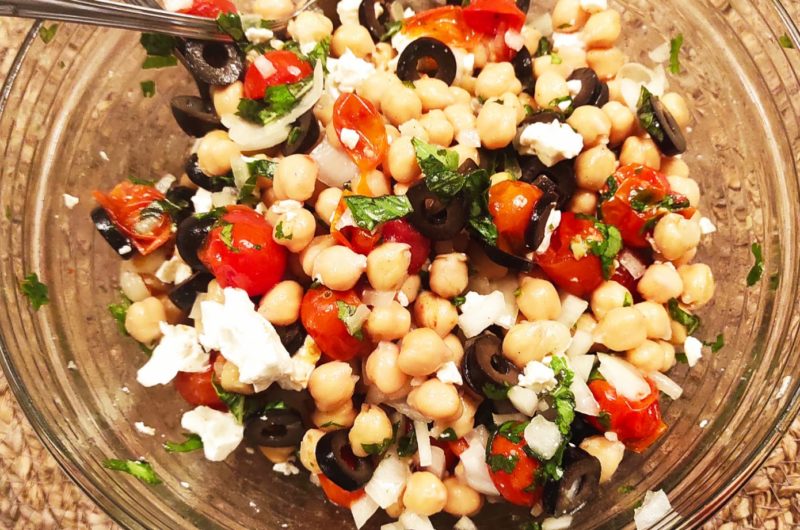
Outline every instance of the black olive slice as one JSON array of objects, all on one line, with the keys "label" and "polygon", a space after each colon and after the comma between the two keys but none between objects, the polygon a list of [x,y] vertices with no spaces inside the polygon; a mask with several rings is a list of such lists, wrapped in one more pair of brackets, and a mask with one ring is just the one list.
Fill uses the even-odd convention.
[{"label": "black olive slice", "polygon": [[528,272],[532,269],[533,265],[532,261],[525,258],[504,251],[494,245],[487,242],[477,234],[476,238],[480,242],[485,253],[492,261],[510,269],[522,272]]},{"label": "black olive slice", "polygon": [[602,431],[599,431],[592,425],[581,415],[577,415],[570,428],[570,443],[575,446],[579,446],[582,441],[587,438],[598,434],[602,434]]},{"label": "black olive slice", "polygon": [[261,415],[251,418],[245,427],[244,436],[252,445],[271,447],[289,447],[298,445],[303,437],[305,430],[301,417],[294,411],[286,409],[274,409],[264,411]]},{"label": "black olive slice", "polygon": [[519,128],[523,128],[528,125],[535,123],[551,123],[554,121],[564,122],[565,118],[562,113],[551,110],[541,110],[536,112],[530,116],[526,117],[520,125]]},{"label": "black olive slice", "polygon": [[243,61],[235,45],[228,43],[187,39],[179,44],[179,52],[186,66],[195,78],[201,82],[216,86],[228,85],[238,80],[244,71]]},{"label": "black olive slice", "polygon": [[600,91],[597,95],[593,103],[594,106],[601,107],[608,103],[610,99],[610,94],[608,84],[605,82],[601,82]]},{"label": "black olive slice", "polygon": [[518,383],[519,371],[511,362],[502,355],[502,340],[496,335],[487,330],[475,337],[468,339],[464,346],[464,356],[462,369],[466,383],[476,394],[487,397],[486,384],[492,384],[501,388],[505,386],[513,386]]},{"label": "black olive slice", "polygon": [[554,189],[550,188],[547,190],[542,190],[543,194],[537,202],[533,210],[530,221],[525,232],[525,249],[535,251],[543,242],[546,231],[548,219],[552,211],[558,208],[559,195]]},{"label": "black olive slice", "polygon": [[91,211],[91,217],[96,229],[107,243],[113,248],[122,259],[126,260],[131,258],[137,253],[130,238],[121,232],[109,217],[107,212],[101,207],[97,207]]},{"label": "black olive slice", "polygon": [[405,47],[398,60],[397,69],[397,76],[404,81],[413,81],[421,78],[421,72],[438,79],[449,85],[455,80],[457,69],[456,59],[451,49],[441,41],[430,37],[422,37],[413,41]]},{"label": "black olive slice", "polygon": [[304,426],[308,428],[313,427],[312,416],[314,409],[314,402],[307,390],[298,391],[282,389],[277,385],[271,385],[267,390],[252,397],[250,399],[256,398],[261,405],[265,408],[277,405],[293,412],[300,417]]},{"label": "black olive slice", "polygon": [[519,161],[522,173],[521,180],[527,182],[536,184],[537,179],[543,175],[557,185],[558,189],[558,208],[563,208],[567,203],[575,192],[577,185],[573,167],[574,167],[573,160],[564,160],[551,167],[547,167],[537,156],[520,156]]},{"label": "black olive slice", "polygon": [[205,242],[209,232],[217,220],[210,216],[199,218],[191,215],[178,225],[176,236],[176,247],[182,259],[194,270],[203,271],[208,271],[198,257],[198,252],[202,247]]},{"label": "black olive slice", "polygon": [[293,354],[303,346],[307,333],[305,329],[299,321],[292,324],[284,326],[274,326],[280,338],[283,345],[290,354]]},{"label": "black olive slice", "polygon": [[687,146],[685,137],[680,127],[674,118],[656,95],[651,96],[651,103],[654,115],[660,127],[662,134],[662,139],[652,134],[652,138],[663,154],[667,156],[675,156],[686,151]]},{"label": "black olive slice", "polygon": [[341,488],[348,491],[355,491],[368,482],[374,471],[374,467],[370,459],[355,456],[352,452],[346,431],[341,430],[326,433],[318,442],[315,454],[319,466],[325,476]]},{"label": "black olive slice", "polygon": [[530,4],[530,0],[516,0],[516,4],[519,9],[524,13],[527,14],[529,10]]},{"label": "black olive slice", "polygon": [[596,101],[602,90],[602,83],[592,68],[579,68],[572,72],[567,81],[580,81],[581,87],[577,94],[572,98],[574,108],[587,105],[595,105]]},{"label": "black olive slice", "polygon": [[317,142],[320,135],[320,127],[312,109],[302,115],[292,124],[288,138],[281,147],[282,153],[287,156],[297,153],[307,153]]},{"label": "black olive slice", "polygon": [[173,288],[168,295],[170,301],[183,311],[188,313],[192,308],[199,293],[206,291],[209,282],[214,278],[211,274],[204,272],[195,272],[194,274]]},{"label": "black olive slice", "polygon": [[467,218],[467,209],[462,196],[456,196],[446,203],[435,194],[429,190],[424,180],[408,189],[407,196],[413,208],[413,212],[408,215],[409,222],[422,234],[432,240],[450,240],[464,228]]},{"label": "black olive slice", "polygon": [[533,73],[533,61],[530,53],[524,45],[515,56],[511,62],[514,68],[515,75],[521,82],[523,91],[527,92],[533,89],[535,84]]},{"label": "black olive slice", "polygon": [[167,191],[165,195],[167,200],[169,200],[173,205],[182,207],[180,210],[172,214],[172,219],[175,224],[180,224],[183,220],[194,212],[194,206],[191,200],[195,193],[195,190],[191,188],[183,186],[177,186]]},{"label": "black olive slice", "polygon": [[[388,11],[385,7],[383,1],[366,0],[362,0],[358,10],[359,24],[367,28],[373,40],[380,42],[387,31],[386,27],[389,17]],[[376,15],[375,5],[383,6],[383,11],[380,16]]]},{"label": "black olive slice", "polygon": [[199,166],[197,153],[190,156],[185,165],[184,169],[190,180],[198,186],[212,192],[216,192],[221,191],[224,187],[232,185],[230,178],[214,177],[205,174]]},{"label": "black olive slice", "polygon": [[177,123],[184,132],[190,136],[201,137],[213,130],[222,129],[223,127],[219,119],[209,104],[200,97],[184,95],[172,97],[170,104],[172,113]]},{"label": "black olive slice", "polygon": [[598,493],[601,470],[600,462],[594,457],[576,447],[569,447],[565,455],[564,474],[557,484],[553,514],[559,516],[575,513]]}]

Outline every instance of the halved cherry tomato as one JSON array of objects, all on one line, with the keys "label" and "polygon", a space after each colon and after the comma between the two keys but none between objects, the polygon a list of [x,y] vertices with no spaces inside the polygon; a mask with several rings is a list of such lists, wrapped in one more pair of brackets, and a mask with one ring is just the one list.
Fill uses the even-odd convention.
[{"label": "halved cherry tomato", "polygon": [[[381,237],[381,226],[376,227],[372,232],[354,225],[340,226],[340,221],[347,210],[347,203],[342,199],[338,204],[330,224],[330,232],[333,237],[338,243],[348,247],[355,252],[367,256],[378,243]],[[348,196],[353,194],[345,189],[343,196]]]},{"label": "halved cherry tomato", "polygon": [[[646,248],[650,247],[647,237],[652,231],[658,218],[667,211],[659,205],[670,194],[674,202],[686,202],[686,208],[680,208],[677,212],[689,217],[694,213],[694,208],[688,207],[688,200],[681,195],[671,192],[669,182],[663,174],[646,166],[631,164],[618,169],[613,176],[617,189],[611,198],[603,203],[600,208],[603,221],[618,228],[626,245],[637,248]],[[602,191],[608,193],[608,185]]]},{"label": "halved cherry tomato", "polygon": [[190,8],[177,11],[180,13],[216,19],[220,13],[236,13],[237,11],[235,4],[229,0],[194,0],[192,5]]},{"label": "halved cherry tomato", "polygon": [[651,392],[644,398],[638,401],[632,401],[618,394],[615,388],[609,383],[602,379],[597,379],[589,383],[589,388],[600,406],[601,417],[587,417],[588,421],[599,430],[614,432],[627,448],[637,452],[642,452],[654,442],[667,428],[666,424],[662,421],[659,400],[659,392],[652,380],[647,379]]},{"label": "halved cherry tomato", "polygon": [[468,6],[463,9],[463,16],[467,24],[477,31],[486,35],[504,34],[506,30],[519,31],[525,23],[526,15],[519,9],[514,1],[510,0],[471,0]]},{"label": "halved cherry tomato", "polygon": [[195,373],[183,372],[179,372],[174,380],[175,387],[186,402],[193,406],[206,406],[223,411],[228,409],[219,398],[211,383],[214,370],[210,368],[208,371]]},{"label": "halved cherry tomato", "polygon": [[508,241],[515,250],[522,245],[525,236],[525,232],[531,220],[531,215],[537,202],[542,195],[542,191],[535,186],[521,181],[507,180],[489,188],[488,201],[488,208],[499,234]]},{"label": "halved cherry tomato", "polygon": [[449,448],[455,455],[459,456],[465,451],[469,448],[469,443],[462,437],[457,440],[448,442]]},{"label": "halved cherry tomato", "polygon": [[430,255],[431,247],[431,241],[414,228],[408,221],[401,219],[397,219],[385,223],[382,227],[383,241],[404,243],[410,245],[411,259],[408,269],[409,274],[416,274],[421,268]]},{"label": "halved cherry tomato", "polygon": [[251,99],[262,99],[268,87],[288,84],[297,82],[311,75],[313,71],[310,63],[301,59],[298,55],[290,51],[275,50],[266,52],[263,56],[271,63],[275,70],[270,76],[265,78],[254,64],[250,64],[246,72],[244,82],[244,97]]},{"label": "halved cherry tomato", "polygon": [[[519,440],[515,442],[507,438],[501,433],[497,433],[492,438],[487,460],[492,481],[504,499],[511,503],[522,506],[532,506],[542,497],[543,487],[536,485],[536,472],[540,465],[539,461],[525,452],[524,448],[527,444],[523,436],[519,435]],[[513,470],[509,473],[498,464],[513,465]],[[494,470],[492,465],[495,461]]]},{"label": "halved cherry tomato", "polygon": [[214,276],[222,287],[234,287],[244,289],[251,297],[266,294],[282,277],[286,267],[287,253],[286,248],[274,242],[272,235],[273,229],[263,216],[246,206],[229,206],[227,212],[223,214],[217,226],[210,231],[205,244],[198,254],[200,259]]},{"label": "halved cherry tomato", "polygon": [[155,212],[151,215],[142,215],[143,210],[157,201],[165,199],[164,195],[152,186],[134,184],[126,179],[116,185],[108,195],[98,191],[93,192],[93,197],[104,209],[119,230],[129,237],[140,254],[147,255],[169,241],[172,236],[172,220],[168,214]]},{"label": "halved cherry tomato", "polygon": [[[579,218],[572,212],[563,212],[559,226],[551,237],[551,243],[547,251],[536,256],[537,263],[549,278],[558,286],[576,296],[586,297],[603,282],[602,266],[599,257],[590,252],[585,242],[591,240],[602,240],[602,235],[591,220]],[[582,254],[576,257],[575,250]]]},{"label": "halved cherry tomato", "polygon": [[348,491],[341,488],[323,474],[321,473],[317,475],[324,493],[331,502],[336,505],[343,508],[350,509],[353,503],[354,503],[366,494],[363,488],[355,491]]},{"label": "halved cherry tomato", "polygon": [[402,33],[411,37],[428,36],[441,41],[449,45],[467,49],[471,49],[479,41],[471,27],[466,23],[462,8],[457,6],[444,6],[438,8],[427,10],[404,20]]},{"label": "halved cherry tomato", "polygon": [[[388,143],[384,121],[381,115],[370,101],[352,93],[344,93],[339,96],[334,104],[332,121],[337,135],[341,138],[343,128],[355,131],[359,137],[358,142],[352,148],[342,142],[342,146],[358,167],[362,175],[376,168],[383,160],[388,148]],[[361,178],[354,192],[361,195],[373,195],[366,178]]]},{"label": "halved cherry tomato", "polygon": [[319,286],[308,290],[303,298],[300,315],[303,326],[325,355],[335,360],[346,361],[358,356],[370,353],[372,346],[366,338],[360,340],[349,333],[346,326],[339,317],[340,301],[355,308],[362,303],[355,291],[334,291],[323,286]]}]

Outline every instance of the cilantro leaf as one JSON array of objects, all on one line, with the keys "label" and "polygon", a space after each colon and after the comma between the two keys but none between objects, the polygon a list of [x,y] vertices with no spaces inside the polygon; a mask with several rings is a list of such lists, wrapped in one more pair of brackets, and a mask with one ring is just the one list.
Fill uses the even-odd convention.
[{"label": "cilantro leaf", "polygon": [[615,258],[622,248],[622,239],[621,234],[615,226],[611,225],[607,225],[599,221],[595,221],[595,226],[603,237],[603,241],[591,240],[587,240],[590,252],[600,258],[603,276],[605,279],[609,279],[613,272]]},{"label": "cilantro leaf", "polygon": [[794,49],[795,47],[792,41],[788,35],[788,34],[785,33],[779,37],[778,40],[780,46],[786,49]]},{"label": "cilantro leaf", "polygon": [[551,54],[553,48],[551,43],[547,37],[541,37],[538,43],[536,51],[533,57],[539,57],[549,55]]},{"label": "cilantro leaf", "polygon": [[401,437],[398,442],[398,446],[397,450],[398,456],[403,457],[411,456],[417,452],[418,446],[415,429],[411,429],[407,435]]},{"label": "cilantro leaf", "polygon": [[748,288],[754,286],[761,278],[763,274],[764,268],[762,249],[761,245],[758,243],[753,243],[751,246],[751,251],[755,259],[755,262],[748,274],[746,279]]},{"label": "cilantro leaf", "polygon": [[125,326],[125,322],[127,311],[132,302],[129,298],[122,293],[120,293],[122,298],[120,302],[115,304],[113,303],[107,306],[109,312],[116,322],[119,330],[121,334],[126,335],[128,334]]},{"label": "cilantro leaf", "polygon": [[574,378],[574,372],[570,370],[564,357],[556,355],[552,357],[550,367],[554,372],[558,385],[549,393],[553,400],[556,411],[556,417],[555,422],[564,436],[568,437],[570,431],[570,427],[574,420],[575,416],[575,398],[570,388]]},{"label": "cilantro leaf", "polygon": [[673,298],[668,301],[668,311],[672,320],[686,327],[687,335],[691,335],[700,327],[700,318],[687,312],[680,307],[677,299]]},{"label": "cilantro leaf", "polygon": [[716,353],[725,346],[724,338],[723,334],[719,333],[713,342],[711,341],[704,341],[703,344],[711,349],[712,353]]},{"label": "cilantro leaf", "polygon": [[154,96],[156,92],[156,88],[155,81],[151,80],[148,80],[140,82],[140,87],[144,98],[150,98]]},{"label": "cilantro leaf", "polygon": [[50,27],[46,27],[43,23],[38,31],[38,35],[44,44],[48,44],[55,36],[58,28],[58,24],[53,23]]},{"label": "cilantro leaf", "polygon": [[359,340],[363,340],[363,334],[362,329],[363,319],[357,318],[358,307],[347,303],[343,301],[339,300],[336,302],[337,308],[337,317],[342,321],[346,328],[348,333]]},{"label": "cilantro leaf", "polygon": [[487,382],[482,386],[482,390],[485,395],[490,399],[495,400],[502,400],[506,398],[511,387],[508,383],[503,383],[502,385],[491,382]]},{"label": "cilantro leaf", "polygon": [[457,151],[436,147],[417,138],[412,138],[412,144],[415,149],[417,162],[425,176],[425,181],[429,190],[441,198],[448,199],[458,194],[464,186],[465,176],[458,172],[459,157]]},{"label": "cilantro leaf", "polygon": [[34,310],[37,311],[44,305],[49,303],[48,289],[47,285],[39,281],[38,275],[35,273],[28,273],[20,284],[21,290],[24,296],[26,296]]},{"label": "cilantro leaf", "polygon": [[361,444],[363,451],[369,455],[378,455],[384,453],[394,441],[393,437],[388,437],[390,438],[386,438],[380,443]]},{"label": "cilantro leaf", "polygon": [[679,74],[681,71],[680,60],[679,56],[684,40],[682,33],[670,40],[670,54],[669,69],[672,74]]},{"label": "cilantro leaf", "polygon": [[519,456],[515,454],[506,455],[498,454],[492,454],[487,457],[487,462],[492,472],[497,472],[502,471],[509,474],[513,473],[519,460]]},{"label": "cilantro leaf", "polygon": [[275,228],[275,239],[290,240],[292,239],[293,235],[292,233],[284,234],[283,229],[283,221],[280,221]]},{"label": "cilantro leaf", "polygon": [[181,453],[194,451],[203,448],[203,442],[199,435],[192,433],[185,433],[184,435],[186,439],[182,442],[174,442],[168,441],[163,444],[164,449],[169,452],[181,452]]},{"label": "cilantro leaf", "polygon": [[102,462],[103,467],[111,470],[120,471],[130,474],[148,484],[153,485],[157,485],[163,483],[157,475],[150,464],[144,461],[113,459],[107,459]]},{"label": "cilantro leaf", "polygon": [[514,421],[506,421],[498,427],[497,434],[516,444],[522,440],[525,428],[528,426],[529,422],[525,421],[524,422]]},{"label": "cilantro leaf", "polygon": [[387,195],[376,197],[352,195],[344,197],[344,200],[351,212],[355,223],[361,228],[372,231],[377,225],[390,220],[404,217],[413,211],[410,201],[405,195]]}]

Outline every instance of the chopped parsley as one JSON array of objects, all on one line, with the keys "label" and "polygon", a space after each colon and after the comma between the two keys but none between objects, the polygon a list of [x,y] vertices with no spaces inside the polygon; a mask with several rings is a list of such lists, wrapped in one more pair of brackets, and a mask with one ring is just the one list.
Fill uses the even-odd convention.
[{"label": "chopped parsley", "polygon": [[670,54],[669,69],[672,74],[679,74],[681,71],[680,60],[679,56],[684,40],[682,33],[670,40]]},{"label": "chopped parsley", "polygon": [[490,399],[495,400],[502,400],[506,398],[511,387],[508,383],[503,383],[502,385],[491,382],[487,382],[482,386],[482,390],[485,395]]},{"label": "chopped parsley", "polygon": [[714,341],[704,341],[703,344],[711,349],[711,353],[716,353],[725,346],[724,338],[723,334],[719,333]]},{"label": "chopped parsley", "polygon": [[528,104],[527,103],[524,107],[526,117],[529,117],[533,115],[534,114],[534,110],[532,106]]},{"label": "chopped parsley", "polygon": [[530,422],[506,421],[497,429],[497,434],[516,444],[520,442],[524,434],[524,431]]},{"label": "chopped parsley", "polygon": [[314,48],[305,56],[314,67],[318,61],[322,61],[323,68],[327,73],[327,59],[329,55],[330,47],[330,37],[326,37],[318,42]]},{"label": "chopped parsley", "polygon": [[250,172],[251,176],[264,177],[272,180],[277,166],[277,163],[271,160],[263,159],[250,159],[246,160],[249,172]]},{"label": "chopped parsley", "polygon": [[248,400],[246,395],[233,392],[229,392],[223,389],[219,383],[212,377],[211,383],[218,397],[227,407],[238,423],[242,424],[246,418],[262,411],[264,408],[259,406],[257,400]]},{"label": "chopped parsley", "polygon": [[127,311],[132,302],[130,299],[121,292],[121,301],[118,303],[112,303],[107,306],[109,312],[117,323],[118,329],[121,334],[126,335],[128,334],[125,326],[125,322]]},{"label": "chopped parsley", "polygon": [[574,372],[570,370],[564,357],[560,356],[553,356],[549,367],[554,371],[558,384],[549,394],[556,413],[554,421],[562,435],[562,443],[552,458],[543,462],[536,474],[538,483],[548,480],[558,480],[563,476],[562,459],[570,437],[571,426],[575,418],[575,397],[570,389],[574,376]]},{"label": "chopped parsley", "polygon": [[418,446],[415,429],[411,429],[407,435],[400,437],[397,450],[398,456],[403,457],[414,455],[418,451]]},{"label": "chopped parsley", "polygon": [[287,114],[296,107],[302,97],[312,86],[313,76],[309,76],[297,82],[267,87],[263,100],[242,98],[238,106],[237,115],[248,121],[263,125],[270,123]]},{"label": "chopped parsley", "polygon": [[49,28],[43,24],[38,31],[38,35],[45,45],[52,41],[56,34],[58,28],[58,24],[53,23]]},{"label": "chopped parsley", "polygon": [[440,435],[437,439],[444,441],[454,441],[458,439],[458,438],[453,428],[446,428]]},{"label": "chopped parsley", "polygon": [[267,403],[263,408],[264,411],[271,410],[287,410],[288,408],[284,401],[273,401]]},{"label": "chopped parsley", "polygon": [[401,31],[403,27],[403,20],[399,20],[390,23],[387,27],[387,31],[382,35],[380,40],[383,42],[389,41],[393,36]]},{"label": "chopped parsley", "polygon": [[359,340],[363,340],[363,333],[362,328],[363,320],[356,318],[358,310],[358,306],[352,305],[340,300],[336,301],[337,309],[337,315],[340,321],[342,321],[346,328],[349,334]]},{"label": "chopped parsley", "polygon": [[28,273],[20,284],[21,290],[24,296],[26,296],[34,310],[37,311],[44,305],[49,303],[48,289],[47,285],[39,281],[38,275],[35,273]]},{"label": "chopped parsley", "polygon": [[453,305],[457,308],[462,306],[465,302],[465,296],[461,295],[454,297],[451,301]]},{"label": "chopped parsley", "polygon": [[596,228],[602,236],[602,241],[591,239],[587,239],[588,249],[591,253],[599,257],[601,262],[603,277],[608,280],[613,273],[615,258],[622,248],[622,239],[621,234],[615,226],[611,225],[607,225],[595,219],[594,223]]},{"label": "chopped parsley", "polygon": [[387,221],[404,217],[413,211],[412,206],[408,198],[404,195],[387,195],[375,197],[351,195],[343,198],[351,212],[355,223],[361,228],[372,231],[377,225]]},{"label": "chopped parsley", "polygon": [[538,43],[536,51],[534,55],[536,57],[540,57],[552,54],[551,53],[553,48],[551,43],[547,37],[541,37]]},{"label": "chopped parsley", "polygon": [[156,88],[155,81],[151,80],[148,80],[140,82],[140,86],[142,93],[143,97],[150,98],[154,96],[156,92]]},{"label": "chopped parsley", "polygon": [[225,245],[228,249],[235,253],[240,250],[234,245],[233,240],[233,224],[229,223],[223,223],[222,229],[219,234],[220,239]]},{"label": "chopped parsley", "polygon": [[113,459],[105,459],[101,465],[106,468],[111,470],[120,471],[127,473],[150,485],[157,485],[162,483],[161,479],[157,475],[151,465],[145,461]]},{"label": "chopped parsley", "polygon": [[751,246],[751,251],[754,257],[755,262],[748,274],[746,279],[748,287],[754,286],[761,278],[763,274],[764,268],[762,249],[761,245],[758,243],[753,243]]},{"label": "chopped parsley", "polygon": [[633,306],[633,300],[632,296],[629,291],[624,294],[623,307],[628,307]]},{"label": "chopped parsley", "polygon": [[186,439],[182,442],[174,442],[168,441],[163,444],[164,449],[169,452],[181,452],[179,453],[191,452],[203,448],[203,442],[199,435],[192,433],[183,433]]},{"label": "chopped parsley", "polygon": [[778,40],[780,46],[786,49],[794,49],[795,47],[792,41],[788,35],[789,34],[784,34],[779,37]]},{"label": "chopped parsley", "polygon": [[680,307],[677,299],[673,298],[668,301],[668,309],[671,319],[685,327],[688,335],[692,335],[700,326],[700,318],[687,312]]},{"label": "chopped parsley", "polygon": [[618,492],[621,494],[626,494],[634,491],[635,489],[633,486],[629,485],[623,485],[618,488]]},{"label": "chopped parsley", "polygon": [[488,190],[491,184],[489,175],[487,171],[482,169],[478,169],[467,174],[465,178],[464,189],[466,193],[470,210],[469,215],[468,223],[471,229],[475,231],[484,241],[495,246],[498,236],[498,231],[488,211]]},{"label": "chopped parsley", "polygon": [[140,43],[148,53],[142,65],[143,69],[163,68],[173,66],[177,64],[177,59],[174,54],[173,50],[177,42],[175,38],[171,36],[155,33],[142,33],[140,39]]},{"label": "chopped parsley", "polygon": [[688,364],[688,359],[687,355],[683,352],[677,352],[676,355],[676,361],[682,364]]},{"label": "chopped parsley", "polygon": [[[568,95],[553,99],[548,105],[548,107],[552,108],[564,113],[566,115],[570,115],[574,110],[573,100],[571,96]],[[562,105],[567,102],[567,105]]]},{"label": "chopped parsley", "polygon": [[[608,177],[606,181],[605,191],[600,192],[598,200],[599,205],[613,198],[617,191],[618,191],[619,185],[615,177],[613,175]],[[602,210],[598,206],[598,212]]]},{"label": "chopped parsley", "polygon": [[464,186],[465,180],[464,175],[458,172],[459,162],[459,154],[454,150],[436,147],[417,138],[413,138],[412,143],[415,149],[417,162],[425,176],[426,185],[431,192],[443,199],[450,199],[459,193]]},{"label": "chopped parsley", "polygon": [[293,235],[291,232],[286,235],[283,231],[283,221],[280,221],[275,228],[275,239],[290,240],[292,239]]},{"label": "chopped parsley", "polygon": [[562,64],[563,60],[562,59],[557,53],[554,52],[550,54],[551,60],[551,64],[559,65]]},{"label": "chopped parsley", "polygon": [[502,471],[509,474],[513,473],[519,460],[519,456],[515,454],[506,455],[498,454],[492,454],[487,457],[487,462],[492,472],[497,472]]},{"label": "chopped parsley", "polygon": [[363,451],[369,455],[378,455],[384,453],[394,441],[393,437],[388,437],[390,438],[386,438],[380,443],[361,444]]}]

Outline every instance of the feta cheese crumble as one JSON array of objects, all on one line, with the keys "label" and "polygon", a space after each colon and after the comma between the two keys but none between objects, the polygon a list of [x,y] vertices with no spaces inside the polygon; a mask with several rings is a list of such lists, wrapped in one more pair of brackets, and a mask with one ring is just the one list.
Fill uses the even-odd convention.
[{"label": "feta cheese crumble", "polygon": [[535,251],[536,254],[543,254],[549,249],[551,241],[552,235],[561,223],[562,211],[556,209],[552,209],[549,214],[546,222],[544,235],[542,241],[539,246]]},{"label": "feta cheese crumble", "polygon": [[553,123],[534,123],[525,127],[519,136],[520,154],[536,155],[547,167],[551,167],[563,160],[575,158],[581,151],[583,147],[583,138],[568,125],[553,119]]},{"label": "feta cheese crumble", "polygon": [[166,194],[175,181],[177,180],[175,176],[171,174],[166,174],[156,182],[154,186],[157,190],[163,194]]},{"label": "feta cheese crumble", "polygon": [[552,36],[553,48],[557,51],[566,48],[570,48],[585,49],[586,44],[581,33],[580,32],[572,33],[568,33],[554,32]]},{"label": "feta cheese crumble", "polygon": [[273,466],[273,471],[280,473],[286,476],[298,475],[301,471],[290,460],[285,462],[275,463]]},{"label": "feta cheese crumble", "polygon": [[562,443],[562,437],[558,427],[555,423],[548,420],[541,415],[536,415],[530,422],[524,431],[524,437],[526,442],[533,452],[542,460],[547,460],[553,457]]},{"label": "feta cheese crumble", "polygon": [[173,380],[179,371],[186,372],[202,372],[209,368],[209,356],[200,345],[196,328],[184,325],[170,325],[165,322],[160,322],[159,326],[163,336],[145,365],[140,368],[137,373],[137,381],[145,387],[150,387],[160,384],[166,384]]},{"label": "feta cheese crumble", "polygon": [[702,349],[703,345],[701,341],[694,337],[688,336],[684,343],[684,351],[689,366],[693,368],[702,357]]},{"label": "feta cheese crumble", "polygon": [[200,187],[190,199],[193,204],[195,213],[207,213],[213,208],[211,192]]},{"label": "feta cheese crumble", "polygon": [[326,81],[326,89],[332,98],[336,98],[342,93],[352,93],[368,78],[375,72],[375,66],[371,63],[356,57],[348,48],[338,59],[330,58],[326,61],[329,72]]},{"label": "feta cheese crumble", "polygon": [[336,6],[336,10],[342,25],[347,24],[352,24],[359,25],[359,17],[358,12],[361,1],[359,0],[340,0]]},{"label": "feta cheese crumble", "polygon": [[667,496],[662,489],[657,491],[648,491],[645,495],[644,499],[640,507],[634,510],[634,519],[637,530],[646,530],[654,526],[672,511],[672,507]]},{"label": "feta cheese crumble", "polygon": [[64,192],[63,199],[64,205],[70,210],[74,208],[80,201],[78,197],[65,193]]},{"label": "feta cheese crumble", "polygon": [[244,427],[236,421],[235,417],[229,412],[221,412],[206,406],[199,406],[194,409],[183,414],[181,421],[182,428],[199,435],[203,443],[203,449],[206,459],[213,461],[221,461],[234,451],[243,439]]},{"label": "feta cheese crumble", "polygon": [[136,430],[140,433],[150,436],[154,436],[156,432],[154,428],[148,426],[140,421],[139,421],[134,423]]},{"label": "feta cheese crumble", "polygon": [[260,55],[254,60],[253,64],[263,78],[267,79],[273,75],[278,71],[273,64],[264,55]]},{"label": "feta cheese crumble", "polygon": [[582,87],[582,82],[578,79],[574,79],[576,80],[571,80],[567,81],[567,87],[571,96],[574,98],[581,91]]},{"label": "feta cheese crumble", "polygon": [[536,413],[538,402],[538,398],[535,392],[530,388],[519,386],[512,386],[508,392],[508,397],[512,405],[519,411],[529,417],[531,417]]},{"label": "feta cheese crumble", "polygon": [[449,361],[442,366],[436,373],[436,377],[441,381],[445,383],[449,383],[462,386],[463,382],[461,374],[457,366],[453,361]]},{"label": "feta cheese crumble", "polygon": [[76,371],[78,368],[76,364],[73,360],[70,360],[67,364],[67,368],[71,370]]},{"label": "feta cheese crumble", "polygon": [[705,217],[701,217],[699,221],[700,231],[701,229],[701,234],[705,235],[713,233],[717,231],[717,229],[713,222],[709,218]]},{"label": "feta cheese crumble", "polygon": [[504,41],[507,46],[511,49],[518,51],[524,46],[524,40],[519,31],[511,30],[507,30],[504,35]]},{"label": "feta cheese crumble", "polygon": [[529,388],[538,394],[539,393],[553,389],[558,384],[553,370],[541,362],[537,361],[531,361],[525,367],[522,374],[518,376],[518,386]]},{"label": "feta cheese crumble", "polygon": [[265,43],[269,42],[274,36],[274,32],[267,28],[254,27],[250,27],[245,30],[245,36],[248,41],[256,44]]},{"label": "feta cheese crumble", "polygon": [[358,132],[352,129],[346,128],[342,128],[339,138],[342,144],[350,149],[354,149],[358,143],[360,139]]},{"label": "feta cheese crumble", "polygon": [[190,277],[193,272],[190,266],[186,264],[176,249],[170,259],[162,263],[154,274],[162,282],[170,284],[177,284],[181,283]]},{"label": "feta cheese crumble", "polygon": [[164,5],[164,9],[168,11],[175,12],[186,10],[190,9],[193,5],[193,0],[165,0]]},{"label": "feta cheese crumble", "polygon": [[306,336],[303,346],[292,356],[290,366],[288,370],[279,381],[281,388],[288,390],[300,391],[307,388],[310,376],[321,356],[321,351],[314,340],[310,336]]}]

